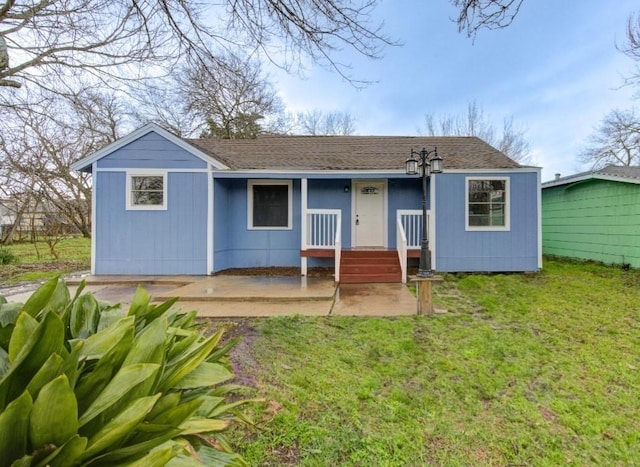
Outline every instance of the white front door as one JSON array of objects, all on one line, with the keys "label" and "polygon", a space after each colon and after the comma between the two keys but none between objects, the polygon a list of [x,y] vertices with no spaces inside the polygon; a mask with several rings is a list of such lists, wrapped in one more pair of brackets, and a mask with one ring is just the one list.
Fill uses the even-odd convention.
[{"label": "white front door", "polygon": [[354,210],[353,214],[354,242],[354,247],[385,247],[385,238],[386,218],[385,214],[386,194],[386,182],[382,181],[358,181],[354,183]]}]

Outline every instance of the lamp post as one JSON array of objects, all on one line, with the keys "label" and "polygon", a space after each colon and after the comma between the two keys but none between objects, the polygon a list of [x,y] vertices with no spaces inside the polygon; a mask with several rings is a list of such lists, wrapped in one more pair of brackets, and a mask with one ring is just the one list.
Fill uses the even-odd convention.
[{"label": "lamp post", "polygon": [[420,174],[422,178],[422,189],[423,193],[422,204],[422,233],[421,250],[419,266],[417,277],[426,278],[434,276],[431,266],[431,260],[429,250],[427,213],[427,180],[430,179],[431,174],[441,173],[443,160],[437,153],[437,147],[428,152],[424,147],[421,151],[415,152],[412,148],[410,156],[406,161],[406,171],[407,175],[416,175]]}]

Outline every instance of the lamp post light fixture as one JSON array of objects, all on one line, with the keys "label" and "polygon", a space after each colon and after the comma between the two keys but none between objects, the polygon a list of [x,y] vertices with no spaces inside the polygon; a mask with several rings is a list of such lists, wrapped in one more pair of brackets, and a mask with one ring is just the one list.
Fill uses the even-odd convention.
[{"label": "lamp post light fixture", "polygon": [[436,146],[433,150],[429,151],[424,148],[421,151],[417,152],[412,149],[410,156],[406,161],[406,175],[420,175],[422,178],[422,221],[422,233],[421,250],[419,266],[417,277],[426,278],[433,277],[433,271],[431,267],[431,259],[429,249],[427,211],[427,181],[432,174],[441,173],[443,159],[438,155]]}]

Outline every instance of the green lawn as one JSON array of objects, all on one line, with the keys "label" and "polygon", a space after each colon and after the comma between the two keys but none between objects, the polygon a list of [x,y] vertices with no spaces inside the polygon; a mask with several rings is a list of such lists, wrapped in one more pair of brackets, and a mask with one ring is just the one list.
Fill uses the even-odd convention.
[{"label": "green lawn", "polygon": [[630,465],[640,460],[640,272],[595,265],[546,260],[544,271],[537,275],[450,275],[436,291],[436,301],[450,310],[447,315],[399,318],[289,317],[245,322],[246,338],[236,351],[234,359],[240,381],[254,388],[248,391],[265,402],[254,405],[252,415],[259,428],[252,430],[238,429],[233,438],[251,465],[359,466],[468,465]]},{"label": "green lawn", "polygon": [[12,283],[24,281],[46,280],[58,274],[90,269],[90,261],[91,239],[79,237],[69,237],[61,240],[55,247],[59,255],[58,260],[52,255],[46,242],[40,241],[35,244],[28,242],[23,242],[1,247],[12,253],[16,259],[15,263],[0,265],[0,281],[4,283]]}]

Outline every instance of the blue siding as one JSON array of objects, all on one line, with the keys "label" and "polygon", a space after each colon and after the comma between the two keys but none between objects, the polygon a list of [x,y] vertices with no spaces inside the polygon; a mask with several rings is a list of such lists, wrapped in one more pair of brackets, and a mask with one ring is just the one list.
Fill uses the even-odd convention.
[{"label": "blue siding", "polygon": [[537,194],[539,189],[536,172],[472,174],[475,176],[497,176],[510,178],[510,231],[465,231],[465,174],[437,174],[436,189],[436,217],[436,269],[442,272],[485,272],[534,271],[538,270],[538,213]]},{"label": "blue siding", "polygon": [[[351,185],[351,180],[347,179],[324,179],[314,180],[308,180],[308,209],[340,209],[342,213],[341,240],[343,248],[351,248],[351,204],[352,200]],[[345,192],[345,187],[349,188],[349,192]]]},{"label": "blue siding", "polygon": [[300,262],[300,180],[293,180],[293,216],[292,220],[293,228],[289,230],[249,230],[247,226],[247,180],[221,179],[214,179],[216,185],[214,195],[216,209],[215,214],[214,231],[216,236],[214,242],[214,270],[218,271],[229,268],[239,268],[285,266],[299,266]]},{"label": "blue siding", "polygon": [[206,169],[207,163],[154,132],[151,132],[109,154],[98,161],[98,168],[153,168]]},{"label": "blue siding", "polygon": [[207,274],[206,246],[207,220],[207,173],[168,173],[168,187],[167,211],[125,210],[125,182],[126,176],[124,172],[99,172],[93,176],[97,178],[96,215],[96,274]]},{"label": "blue siding", "polygon": [[[415,210],[422,209],[422,183],[420,177],[414,177],[410,179],[390,179],[388,182],[388,236],[389,242],[388,247],[392,249],[396,248],[396,216],[399,209],[405,210],[410,209]],[[430,191],[429,186],[427,186],[427,192],[429,197]]]}]

